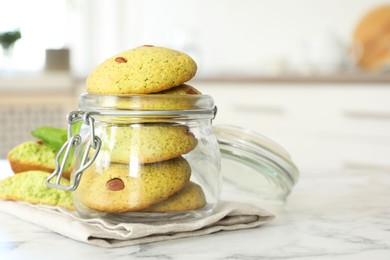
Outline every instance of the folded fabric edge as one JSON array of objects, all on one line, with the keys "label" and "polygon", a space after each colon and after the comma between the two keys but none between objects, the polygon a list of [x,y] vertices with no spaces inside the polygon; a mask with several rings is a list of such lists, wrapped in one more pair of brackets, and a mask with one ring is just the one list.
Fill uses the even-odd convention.
[{"label": "folded fabric edge", "polygon": [[[107,239],[103,239],[96,237],[91,236],[87,240],[92,244],[102,247],[109,248],[115,248],[136,245],[158,242],[167,241],[185,238],[198,237],[208,235],[219,232],[224,231],[234,231],[255,228],[272,221],[275,217],[274,215],[270,215],[265,217],[257,216],[257,220],[252,222],[244,223],[233,225],[213,225],[200,229],[192,231],[186,232],[179,232],[168,234],[157,234],[139,238],[128,240]],[[249,217],[253,217],[252,215]]]},{"label": "folded fabric edge", "polygon": [[[21,219],[45,228],[69,238],[82,242],[108,248],[121,247],[184,238],[206,235],[221,231],[227,231],[254,228],[271,221],[275,216],[258,208],[251,208],[244,204],[239,204],[224,202],[224,207],[217,212],[218,218],[213,222],[209,222],[205,225],[199,225],[199,223],[194,223],[197,228],[180,231],[158,233],[158,232],[146,236],[131,238],[118,238],[109,234],[103,230],[98,229],[93,224],[81,222],[76,218],[73,218],[71,213],[65,214],[55,207],[41,206],[34,205],[22,202],[8,201],[0,201],[0,210]],[[242,205],[242,210],[236,210]]]}]

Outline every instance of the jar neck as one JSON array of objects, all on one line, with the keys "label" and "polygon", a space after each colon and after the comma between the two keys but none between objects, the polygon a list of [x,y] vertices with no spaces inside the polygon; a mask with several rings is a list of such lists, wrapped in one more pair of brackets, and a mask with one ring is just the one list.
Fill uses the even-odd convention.
[{"label": "jar neck", "polygon": [[211,120],[215,117],[217,109],[215,107],[211,109],[195,110],[177,110],[155,111],[148,111],[126,110],[108,110],[80,111],[79,112],[85,115],[91,116],[95,120],[98,122],[117,123],[126,123],[124,124],[139,123],[175,122],[186,121]]},{"label": "jar neck", "polygon": [[214,102],[211,96],[207,95],[172,95],[156,94],[134,95],[106,95],[84,94],[80,96],[79,105],[80,110],[85,111],[96,111],[100,112],[109,110],[132,111],[200,111],[212,109],[214,108]]}]

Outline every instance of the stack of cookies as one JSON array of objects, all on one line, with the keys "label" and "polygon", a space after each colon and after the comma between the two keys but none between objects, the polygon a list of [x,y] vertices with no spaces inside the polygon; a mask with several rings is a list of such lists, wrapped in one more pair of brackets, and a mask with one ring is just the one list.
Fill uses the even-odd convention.
[{"label": "stack of cookies", "polygon": [[[150,212],[159,212],[189,210],[197,209],[206,206],[206,200],[202,188],[197,184],[191,181],[191,167],[183,156],[193,150],[197,146],[198,141],[188,126],[175,123],[142,123],[103,126],[99,134],[102,140],[102,146],[95,163],[84,171],[78,187],[75,192],[77,200],[85,207],[101,212],[118,213],[139,211]],[[197,89],[186,84],[196,73],[197,66],[193,59],[184,53],[166,48],[153,46],[145,45],[118,54],[108,59],[94,69],[87,79],[86,86],[88,94],[107,95],[141,95],[149,94],[182,95],[201,94]],[[175,107],[162,107],[161,109],[175,109]]]}]

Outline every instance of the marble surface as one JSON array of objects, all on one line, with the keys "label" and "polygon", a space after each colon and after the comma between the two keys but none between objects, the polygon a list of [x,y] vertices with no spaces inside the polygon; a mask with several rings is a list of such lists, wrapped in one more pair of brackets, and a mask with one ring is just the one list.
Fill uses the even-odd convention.
[{"label": "marble surface", "polygon": [[[264,206],[275,212],[276,216],[275,220],[269,224],[255,229],[216,233],[207,236],[112,249],[106,249],[78,242],[0,212],[0,259],[90,259],[258,259],[330,259],[334,260],[385,259],[390,259],[390,170],[378,168],[370,168],[350,170],[319,167],[315,169],[306,168],[302,170],[300,180],[284,205],[274,204],[264,204],[254,196],[248,195],[235,196],[234,190],[230,187],[226,187],[222,195],[222,199],[233,199],[252,202]],[[0,163],[1,177],[10,172],[8,164],[3,159]]]}]

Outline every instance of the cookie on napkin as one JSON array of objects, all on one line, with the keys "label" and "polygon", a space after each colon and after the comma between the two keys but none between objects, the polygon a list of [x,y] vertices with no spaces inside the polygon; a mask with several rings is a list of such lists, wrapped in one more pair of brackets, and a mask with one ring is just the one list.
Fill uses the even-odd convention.
[{"label": "cookie on napkin", "polygon": [[[5,200],[10,200],[27,202],[33,204],[43,204],[53,206],[59,206],[67,209],[74,210],[71,192],[48,187],[45,182],[50,174],[43,171],[29,171],[17,174],[0,181],[0,199]],[[64,185],[69,185],[69,181],[63,177],[60,182]]]}]

